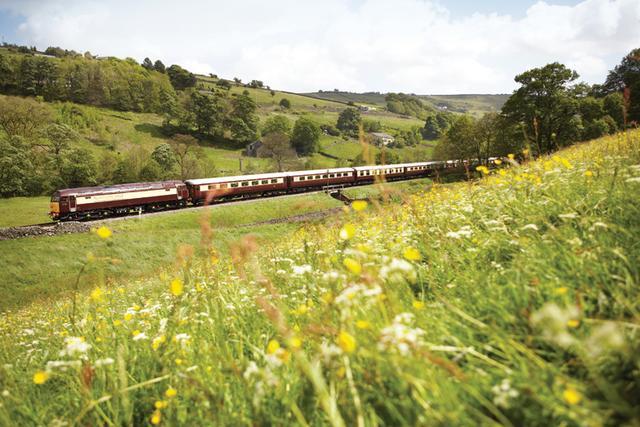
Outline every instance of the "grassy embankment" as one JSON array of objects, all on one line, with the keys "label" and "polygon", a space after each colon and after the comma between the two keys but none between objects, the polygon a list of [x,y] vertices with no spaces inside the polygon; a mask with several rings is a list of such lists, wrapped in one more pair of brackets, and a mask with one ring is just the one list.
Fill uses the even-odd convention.
[{"label": "grassy embankment", "polygon": [[[375,205],[344,216],[336,226],[307,226],[285,241],[265,245],[245,237],[229,257],[183,257],[161,275],[119,290],[100,285],[80,300],[76,309],[64,299],[0,318],[0,387],[3,391],[0,424],[41,424],[57,420],[81,424],[175,424],[430,425],[636,425],[640,420],[639,350],[640,252],[640,133],[603,138],[568,149],[552,157],[498,171],[478,182],[439,187],[410,197],[402,208]],[[106,238],[99,251],[106,256],[124,242]]]}]

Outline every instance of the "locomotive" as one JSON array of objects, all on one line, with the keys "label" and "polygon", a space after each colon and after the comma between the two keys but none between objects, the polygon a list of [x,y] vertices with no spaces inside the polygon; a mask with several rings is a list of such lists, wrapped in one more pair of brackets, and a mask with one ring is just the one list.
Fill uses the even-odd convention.
[{"label": "locomotive", "polygon": [[[111,216],[171,209],[183,208],[190,204],[194,206],[241,198],[268,196],[373,183],[375,179],[390,181],[426,177],[447,169],[470,166],[468,161],[458,160],[424,162],[297,171],[197,179],[135,183],[93,187],[74,188],[58,190],[52,195],[49,215],[55,221],[95,219]],[[495,157],[489,160],[490,166],[494,163]]]}]

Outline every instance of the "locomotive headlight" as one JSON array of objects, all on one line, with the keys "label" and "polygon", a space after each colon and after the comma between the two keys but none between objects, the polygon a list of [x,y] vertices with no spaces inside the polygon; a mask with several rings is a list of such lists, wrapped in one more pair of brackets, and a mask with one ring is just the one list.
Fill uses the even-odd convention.
[{"label": "locomotive headlight", "polygon": [[60,212],[59,203],[60,202],[51,202],[50,205],[50,213],[52,214],[56,214]]}]

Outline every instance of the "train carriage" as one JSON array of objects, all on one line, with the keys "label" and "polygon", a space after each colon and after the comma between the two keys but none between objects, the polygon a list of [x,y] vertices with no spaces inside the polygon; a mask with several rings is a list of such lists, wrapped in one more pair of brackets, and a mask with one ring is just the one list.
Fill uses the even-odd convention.
[{"label": "train carriage", "polygon": [[161,182],[153,182],[122,184],[108,186],[73,188],[56,191],[51,198],[50,211],[51,218],[55,220],[72,219],[80,219],[122,214],[126,214],[134,210],[152,211],[166,208],[186,206],[188,199],[187,186],[181,181],[163,181]]},{"label": "train carriage", "polygon": [[213,178],[195,179],[185,181],[187,186],[192,203],[197,204],[209,203],[213,201],[239,197],[244,195],[259,194],[272,194],[283,193],[287,191],[287,173],[268,173],[261,174]]},{"label": "train carriage", "polygon": [[334,168],[330,169],[312,170],[288,172],[289,180],[289,187],[294,190],[299,189],[331,186],[338,185],[349,185],[355,183],[353,168]]},{"label": "train carriage", "polygon": [[391,180],[405,176],[405,168],[399,165],[378,165],[376,166],[368,166],[354,167],[355,173],[355,178],[357,183],[373,182],[376,178],[390,180]]},{"label": "train carriage", "polygon": [[408,163],[393,165],[395,166],[404,168],[404,176],[406,177],[423,176],[427,175],[438,167],[438,162],[416,162],[414,163]]}]

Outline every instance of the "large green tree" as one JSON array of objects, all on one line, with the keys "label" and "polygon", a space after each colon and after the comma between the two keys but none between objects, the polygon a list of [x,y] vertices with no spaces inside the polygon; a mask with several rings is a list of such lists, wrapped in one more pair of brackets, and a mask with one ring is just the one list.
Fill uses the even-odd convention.
[{"label": "large green tree", "polygon": [[258,118],[256,113],[257,109],[257,104],[251,97],[248,91],[245,90],[242,94],[232,97],[231,102],[231,110],[228,117],[230,130],[234,140],[240,142],[247,143],[255,140],[257,136]]},{"label": "large green tree", "polygon": [[166,71],[173,86],[176,90],[183,90],[187,88],[195,86],[197,80],[194,74],[183,68],[178,65],[174,64],[167,68]]},{"label": "large green tree", "polygon": [[636,48],[624,57],[619,65],[610,71],[603,87],[606,93],[624,93],[627,105],[627,122],[634,121],[640,122],[640,48]]},{"label": "large green tree", "polygon": [[292,131],[291,144],[299,154],[308,155],[318,151],[319,141],[321,131],[318,125],[311,120],[305,117],[300,117],[296,122]]},{"label": "large green tree", "polygon": [[353,108],[346,108],[340,113],[336,123],[336,127],[342,132],[353,137],[357,137],[359,132],[359,127],[361,123],[361,117],[360,113],[357,109]]},{"label": "large green tree", "polygon": [[272,133],[281,133],[287,135],[289,135],[291,131],[291,124],[289,120],[286,116],[278,114],[274,114],[276,115],[271,115],[266,119],[261,132],[263,136],[268,135]]},{"label": "large green tree", "polygon": [[513,123],[521,124],[524,136],[528,143],[537,154],[547,153],[562,146],[572,143],[579,139],[581,128],[580,118],[575,116],[578,111],[576,100],[571,94],[569,85],[578,78],[578,73],[556,62],[540,68],[534,68],[516,76],[515,81],[521,85],[510,97],[503,106],[502,113]]}]

